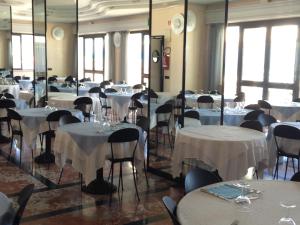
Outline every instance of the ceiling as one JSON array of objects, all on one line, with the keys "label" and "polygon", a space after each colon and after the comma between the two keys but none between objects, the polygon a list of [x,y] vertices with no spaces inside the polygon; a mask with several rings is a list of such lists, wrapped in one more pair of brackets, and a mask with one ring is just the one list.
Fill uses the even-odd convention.
[{"label": "ceiling", "polygon": [[[107,18],[112,17],[134,15],[138,14],[147,13],[149,9],[149,0],[78,0],[79,21],[89,21],[97,19]],[[76,21],[75,6],[76,0],[47,0],[47,20],[54,22],[72,22]],[[0,0],[0,5],[11,5],[12,7],[13,18],[19,20],[31,20],[32,15],[31,8],[31,4],[32,0]],[[183,4],[185,0],[153,0],[154,7],[155,7],[177,4]],[[190,0],[190,2],[201,4],[210,4],[218,2],[224,2],[224,0]]]}]

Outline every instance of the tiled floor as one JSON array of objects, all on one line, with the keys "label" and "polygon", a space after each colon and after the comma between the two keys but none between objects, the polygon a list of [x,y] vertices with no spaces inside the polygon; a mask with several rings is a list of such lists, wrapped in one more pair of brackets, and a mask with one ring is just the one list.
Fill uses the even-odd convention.
[{"label": "tiled floor", "polygon": [[[73,170],[71,166],[65,166],[64,173],[60,185],[57,184],[60,171],[58,167],[54,165],[49,166],[40,166],[34,163],[32,171],[31,152],[27,149],[24,150],[25,154],[22,155],[22,168],[20,169],[15,162],[7,162],[7,156],[9,151],[7,146],[1,146],[0,159],[0,191],[15,199],[16,199],[20,190],[26,185],[30,183],[35,183],[35,190],[28,204],[23,216],[22,224],[35,225],[50,225],[58,224],[71,225],[75,224],[86,225],[111,224],[159,224],[163,225],[172,224],[161,201],[163,196],[167,195],[171,196],[174,200],[179,200],[183,195],[183,188],[178,186],[176,183],[150,173],[148,173],[149,183],[149,187],[147,187],[144,175],[140,174],[138,180],[138,185],[141,201],[138,203],[135,193],[131,170],[128,165],[123,173],[124,177],[124,191],[122,196],[118,196],[117,191],[113,196],[112,204],[109,206],[109,195],[90,195],[82,192],[80,188],[80,183],[79,174]],[[167,145],[160,144],[159,150],[153,149],[153,153],[150,157],[151,166],[161,169],[166,172],[170,171],[170,161],[171,151]],[[13,150],[13,158],[19,158],[18,151]],[[107,177],[109,164],[104,170],[104,176]],[[282,167],[280,170],[280,179],[282,179],[284,174]],[[290,167],[288,173],[288,178],[294,173]],[[118,180],[118,174],[116,174],[114,182],[116,184]],[[272,179],[266,173],[264,179]]]}]

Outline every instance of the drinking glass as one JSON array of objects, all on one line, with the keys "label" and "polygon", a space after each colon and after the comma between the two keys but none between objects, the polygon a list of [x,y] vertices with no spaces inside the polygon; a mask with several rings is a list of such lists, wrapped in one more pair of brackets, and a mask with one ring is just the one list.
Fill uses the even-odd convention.
[{"label": "drinking glass", "polygon": [[251,202],[250,198],[246,195],[246,191],[247,189],[250,185],[242,181],[240,181],[236,186],[241,188],[241,195],[236,198],[235,201],[240,207],[239,206],[240,211],[245,212],[251,211]]},{"label": "drinking glass", "polygon": [[282,217],[278,222],[278,224],[283,225],[296,225],[295,221],[290,217],[290,209],[296,208],[296,204],[294,204],[290,202],[280,202],[280,206],[285,209],[286,212],[286,216]]}]

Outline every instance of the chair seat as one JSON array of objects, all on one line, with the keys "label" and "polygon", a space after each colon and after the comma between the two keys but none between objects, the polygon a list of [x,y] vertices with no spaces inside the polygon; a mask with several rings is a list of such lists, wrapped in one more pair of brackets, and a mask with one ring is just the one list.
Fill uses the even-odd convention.
[{"label": "chair seat", "polygon": [[169,125],[168,121],[158,121],[157,123],[157,127],[165,127]]},{"label": "chair seat", "polygon": [[295,154],[291,153],[288,153],[281,150],[278,151],[278,156],[285,156],[291,158],[296,158],[296,159],[300,158],[300,155]]},{"label": "chair seat", "polygon": [[49,130],[42,133],[44,135],[48,135],[52,138],[56,137],[55,136],[55,130]]},{"label": "chair seat", "polygon": [[114,163],[127,162],[132,162],[135,160],[131,157],[119,158],[115,158],[113,159],[109,157],[109,158],[106,159]]},{"label": "chair seat", "polygon": [[102,105],[102,108],[110,109],[112,107],[107,105]]},{"label": "chair seat", "polygon": [[23,132],[19,130],[13,130],[12,133],[14,135],[18,135],[23,136]]},{"label": "chair seat", "polygon": [[5,144],[10,143],[11,139],[5,136],[1,135],[0,136],[0,144]]},{"label": "chair seat", "polygon": [[130,109],[128,110],[137,110],[137,107],[133,106],[132,106],[128,108]]}]

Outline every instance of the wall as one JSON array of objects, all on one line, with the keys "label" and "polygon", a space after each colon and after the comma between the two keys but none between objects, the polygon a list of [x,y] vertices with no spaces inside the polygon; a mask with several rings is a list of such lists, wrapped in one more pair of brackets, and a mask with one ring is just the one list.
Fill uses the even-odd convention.
[{"label": "wall", "polygon": [[5,31],[0,31],[0,68],[9,68],[8,51],[9,47],[9,39],[7,37],[8,33]]},{"label": "wall", "polygon": [[[51,71],[48,69],[48,76],[54,75],[63,76],[73,75],[74,63],[74,39],[73,24],[61,23],[47,23],[47,58],[48,68],[53,68]],[[64,32],[64,38],[61,40],[55,40],[52,36],[52,29],[57,26],[63,28]]]}]

